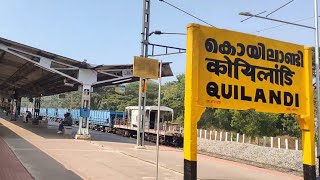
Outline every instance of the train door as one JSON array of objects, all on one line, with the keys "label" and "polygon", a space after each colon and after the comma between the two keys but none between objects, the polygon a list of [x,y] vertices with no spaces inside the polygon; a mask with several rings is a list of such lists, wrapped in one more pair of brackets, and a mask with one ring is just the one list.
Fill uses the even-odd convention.
[{"label": "train door", "polygon": [[138,122],[139,124],[138,119],[138,110],[134,109],[132,109],[130,115],[131,113],[130,117],[131,123],[131,127],[136,128],[138,127]]},{"label": "train door", "polygon": [[148,128],[152,129],[155,129],[155,125],[156,119],[157,111],[151,111],[150,114],[149,119],[150,127]]}]

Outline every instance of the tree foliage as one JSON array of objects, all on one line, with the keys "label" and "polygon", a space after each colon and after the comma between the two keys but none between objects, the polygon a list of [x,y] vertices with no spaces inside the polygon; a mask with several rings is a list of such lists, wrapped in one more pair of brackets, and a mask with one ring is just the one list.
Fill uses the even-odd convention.
[{"label": "tree foliage", "polygon": [[183,74],[179,75],[177,75],[177,81],[173,82],[170,82],[164,85],[162,92],[162,96],[161,103],[162,105],[167,106],[173,109],[175,114],[174,115],[174,119],[178,120],[176,121],[181,123],[183,122],[184,104],[185,84],[185,75]]}]

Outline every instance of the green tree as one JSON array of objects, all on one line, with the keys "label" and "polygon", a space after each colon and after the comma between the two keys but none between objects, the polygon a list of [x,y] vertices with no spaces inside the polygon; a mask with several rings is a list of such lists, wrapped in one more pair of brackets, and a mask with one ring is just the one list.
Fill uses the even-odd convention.
[{"label": "green tree", "polygon": [[[116,86],[114,86],[104,87],[96,90],[92,95],[91,101],[91,105],[92,109],[101,109],[119,111],[124,111],[125,107],[128,106],[137,106],[138,104],[139,92],[139,82],[132,82],[134,83],[129,83],[125,85],[125,93],[119,93],[115,91]],[[148,81],[147,86],[147,98],[146,105],[148,106],[157,105],[156,100],[158,96],[158,85],[156,82],[152,81]]]},{"label": "green tree", "polygon": [[173,109],[175,113],[174,116],[174,120],[175,118],[177,122],[183,123],[184,109],[184,105],[185,85],[185,75],[183,74],[177,75],[177,81],[171,82],[170,82],[164,85],[162,92],[162,97],[161,104],[165,106],[167,106]]},{"label": "green tree", "polygon": [[216,111],[214,113],[214,117],[215,121],[213,123],[214,126],[220,129],[223,129],[229,131],[233,130],[231,125],[232,117],[232,113],[227,109],[216,109]]},{"label": "green tree", "polygon": [[295,115],[285,114],[280,116],[279,115],[280,122],[281,120],[282,126],[281,135],[287,135],[297,137],[301,137],[301,131],[298,122],[297,123]]},{"label": "green tree", "polygon": [[[206,108],[205,112],[202,115],[199,121],[198,122],[198,128],[205,129],[212,128],[216,128],[220,129],[216,124],[219,120],[220,119],[215,119],[215,113],[216,109],[212,108]],[[221,129],[223,129],[222,127]]]},{"label": "green tree", "polygon": [[198,123],[198,127],[201,128],[212,128],[224,130],[229,131],[233,130],[231,126],[232,117],[232,113],[227,109],[223,109],[207,108],[200,119],[200,120]]},{"label": "green tree", "polygon": [[241,133],[246,134],[250,136],[272,136],[276,135],[277,131],[276,130],[277,115],[275,114],[258,112],[252,111],[254,110],[240,111],[232,110],[232,118],[231,125],[234,130]]}]

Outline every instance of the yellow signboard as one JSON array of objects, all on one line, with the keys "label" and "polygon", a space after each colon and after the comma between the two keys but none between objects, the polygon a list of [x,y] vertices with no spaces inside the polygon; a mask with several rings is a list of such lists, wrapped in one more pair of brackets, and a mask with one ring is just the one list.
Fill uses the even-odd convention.
[{"label": "yellow signboard", "polygon": [[282,113],[296,114],[299,115],[297,119],[302,131],[303,160],[305,173],[315,178],[314,125],[312,74],[312,53],[311,49],[303,46],[232,31],[192,24],[188,26],[187,35],[187,53],[185,95],[184,128],[184,173],[185,179],[197,179],[197,124],[206,107],[210,107],[243,110],[254,109],[261,112]]},{"label": "yellow signboard", "polygon": [[192,69],[198,69],[197,79],[198,93],[194,98],[199,106],[234,109],[242,110],[253,109],[257,111],[277,113],[283,113],[306,114],[306,104],[309,99],[309,94],[307,89],[301,87],[311,82],[308,74],[311,64],[305,61],[311,62],[311,49],[298,45],[232,31],[202,26],[198,26],[188,35],[197,40],[198,46],[193,48],[192,57],[194,62]]},{"label": "yellow signboard", "polygon": [[135,56],[134,58],[133,71],[133,76],[138,77],[150,79],[158,79],[159,75],[159,62],[157,61],[159,60],[142,57]]}]

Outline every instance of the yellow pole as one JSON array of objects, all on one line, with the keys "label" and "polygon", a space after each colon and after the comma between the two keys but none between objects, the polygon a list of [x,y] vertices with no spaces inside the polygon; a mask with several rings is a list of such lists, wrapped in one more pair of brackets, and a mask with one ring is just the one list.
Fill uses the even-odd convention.
[{"label": "yellow pole", "polygon": [[307,180],[316,180],[315,156],[315,135],[314,112],[314,101],[313,97],[312,74],[312,52],[310,48],[306,48],[305,51],[305,64],[309,71],[306,71],[306,79],[304,83],[305,83],[306,92],[307,103],[306,101],[308,115],[302,116],[297,119],[299,123],[300,127],[302,131],[302,141],[303,161],[303,165],[304,179]]},{"label": "yellow pole", "polygon": [[197,180],[197,123],[200,119],[201,116],[205,109],[205,107],[201,107],[196,105],[197,99],[194,99],[198,93],[197,85],[198,81],[198,66],[192,63],[198,63],[192,60],[197,58],[199,51],[197,47],[199,46],[199,42],[193,40],[193,36],[198,33],[199,25],[188,25],[187,50],[187,62],[186,66],[185,89],[185,100],[184,123],[184,180]]},{"label": "yellow pole", "polygon": [[302,140],[303,158],[303,165],[304,179],[307,180],[315,180],[316,178],[315,156],[315,141],[314,134],[315,136],[314,129],[313,129],[308,131],[306,130],[302,130]]}]

